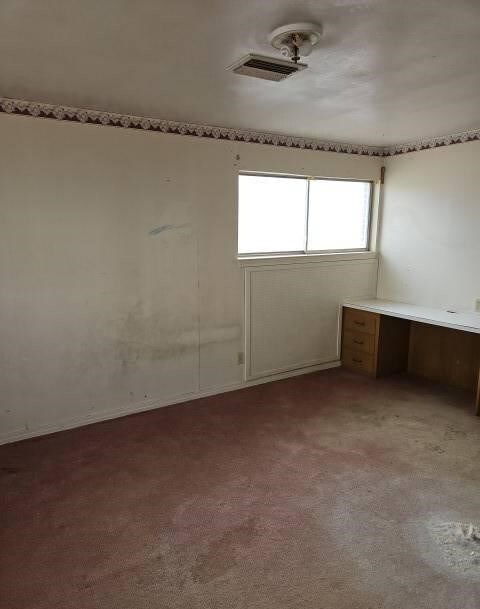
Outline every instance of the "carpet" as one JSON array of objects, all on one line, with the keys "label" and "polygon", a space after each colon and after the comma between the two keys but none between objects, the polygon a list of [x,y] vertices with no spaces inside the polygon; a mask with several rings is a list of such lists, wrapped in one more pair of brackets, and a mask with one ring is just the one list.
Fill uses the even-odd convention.
[{"label": "carpet", "polygon": [[473,415],[473,398],[466,394],[402,376],[376,381],[336,369],[271,383],[0,447],[0,606],[4,609],[448,609],[480,609],[480,567],[461,568],[448,561],[435,532],[453,522],[480,524],[480,419]]}]

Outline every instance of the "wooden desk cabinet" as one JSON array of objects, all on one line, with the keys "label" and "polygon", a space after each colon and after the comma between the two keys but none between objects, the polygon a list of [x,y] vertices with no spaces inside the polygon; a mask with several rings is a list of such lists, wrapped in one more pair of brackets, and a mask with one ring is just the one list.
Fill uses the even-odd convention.
[{"label": "wooden desk cabinet", "polygon": [[410,321],[360,310],[344,307],[343,319],[342,362],[345,367],[352,370],[368,374],[375,377],[395,373],[406,369],[408,362],[409,338],[409,329]]},{"label": "wooden desk cabinet", "polygon": [[344,306],[343,311],[342,338],[342,363],[344,367],[356,372],[376,377],[404,371],[434,381],[458,387],[476,392],[477,414],[480,414],[480,334],[424,323]]}]

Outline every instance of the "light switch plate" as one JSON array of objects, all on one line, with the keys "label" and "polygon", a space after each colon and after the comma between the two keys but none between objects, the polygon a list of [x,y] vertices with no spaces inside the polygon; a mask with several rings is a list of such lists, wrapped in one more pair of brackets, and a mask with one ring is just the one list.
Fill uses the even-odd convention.
[{"label": "light switch plate", "polygon": [[475,304],[475,311],[480,312],[480,298],[478,299],[476,299]]}]

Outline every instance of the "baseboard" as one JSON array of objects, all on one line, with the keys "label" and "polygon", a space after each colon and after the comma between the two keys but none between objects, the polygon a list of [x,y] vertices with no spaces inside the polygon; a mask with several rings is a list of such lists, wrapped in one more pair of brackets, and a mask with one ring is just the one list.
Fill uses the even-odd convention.
[{"label": "baseboard", "polygon": [[212,396],[270,382],[337,367],[341,365],[339,360],[322,364],[289,371],[262,378],[217,387],[209,390],[189,393],[160,400],[146,400],[118,408],[84,415],[68,419],[60,423],[42,426],[35,429],[22,429],[0,435],[0,445],[58,432],[142,412]]}]

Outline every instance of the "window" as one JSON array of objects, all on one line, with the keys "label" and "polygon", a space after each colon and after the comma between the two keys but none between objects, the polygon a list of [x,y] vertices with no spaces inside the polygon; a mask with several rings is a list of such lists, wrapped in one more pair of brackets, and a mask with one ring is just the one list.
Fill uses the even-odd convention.
[{"label": "window", "polygon": [[239,179],[238,233],[238,255],[253,254],[336,252],[368,250],[372,186],[371,182],[361,181],[279,176],[270,176],[255,174],[240,174]]}]

